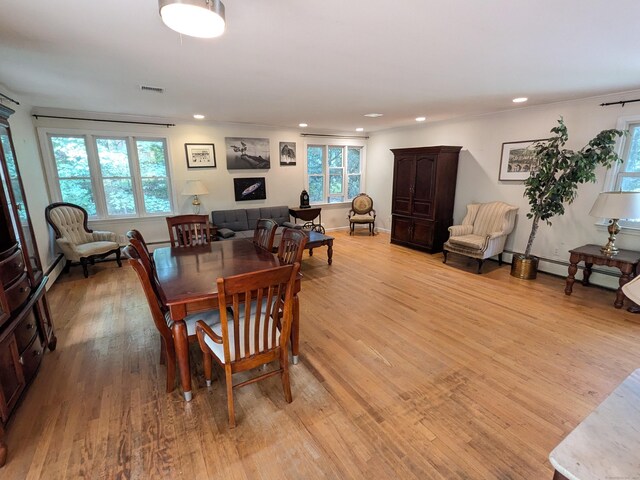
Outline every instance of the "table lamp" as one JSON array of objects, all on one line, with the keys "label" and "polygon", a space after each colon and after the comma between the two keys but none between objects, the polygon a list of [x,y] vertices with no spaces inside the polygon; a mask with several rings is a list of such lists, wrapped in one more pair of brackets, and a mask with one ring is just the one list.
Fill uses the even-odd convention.
[{"label": "table lamp", "polygon": [[621,219],[640,219],[640,192],[602,192],[599,195],[590,212],[590,216],[609,219],[608,231],[609,235],[607,244],[601,247],[601,252],[606,255],[616,255],[619,251],[615,244],[616,236],[620,230],[618,222]]},{"label": "table lamp", "polygon": [[198,214],[200,211],[200,206],[201,204],[198,198],[198,195],[205,195],[209,193],[207,189],[203,183],[199,180],[186,181],[187,182],[182,192],[182,195],[193,195],[194,198],[192,202],[194,214]]}]

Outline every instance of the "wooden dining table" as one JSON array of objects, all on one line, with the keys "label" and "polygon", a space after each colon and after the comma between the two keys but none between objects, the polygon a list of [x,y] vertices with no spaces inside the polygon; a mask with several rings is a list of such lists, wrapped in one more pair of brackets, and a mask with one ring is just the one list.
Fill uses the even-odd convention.
[{"label": "wooden dining table", "polygon": [[[276,267],[280,265],[278,257],[254,245],[251,240],[238,239],[213,242],[207,245],[184,247],[163,247],[155,249],[153,254],[159,283],[165,295],[166,303],[173,321],[172,330],[181,383],[185,400],[190,401],[192,397],[188,339],[186,324],[183,319],[188,315],[202,311],[219,308],[218,302],[217,279]],[[299,352],[299,296],[301,275],[299,275],[294,290],[294,307],[291,334],[293,364],[297,363]]]}]

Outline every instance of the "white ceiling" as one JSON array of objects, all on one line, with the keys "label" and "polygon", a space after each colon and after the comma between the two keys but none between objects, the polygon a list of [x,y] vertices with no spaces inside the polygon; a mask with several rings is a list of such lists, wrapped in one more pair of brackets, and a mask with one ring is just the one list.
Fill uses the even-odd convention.
[{"label": "white ceiling", "polygon": [[[351,131],[360,126],[369,131],[415,124],[415,116],[426,115],[429,121],[520,108],[510,101],[517,96],[529,96],[528,106],[640,88],[640,54],[637,24],[640,13],[639,0],[386,0],[225,0],[228,31],[220,38],[207,40],[183,37],[161,24],[157,0],[66,0],[44,1],[2,0],[0,22],[0,81],[26,103],[39,107],[160,117],[177,121],[192,121],[193,113],[203,113],[212,122],[236,122],[297,128],[299,122],[309,123],[309,130]],[[143,93],[140,84],[165,88],[165,94]],[[373,112],[385,114],[379,119],[364,118],[363,114]]]}]

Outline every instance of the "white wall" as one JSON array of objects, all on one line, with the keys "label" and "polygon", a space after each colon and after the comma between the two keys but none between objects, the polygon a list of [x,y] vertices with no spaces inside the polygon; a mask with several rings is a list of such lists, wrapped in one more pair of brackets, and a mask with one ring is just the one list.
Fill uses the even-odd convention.
[{"label": "white wall", "polygon": [[[468,203],[501,200],[520,207],[515,228],[505,248],[523,253],[532,223],[526,217],[529,205],[523,195],[523,182],[498,182],[502,143],[545,138],[563,115],[569,134],[567,148],[580,149],[602,129],[616,128],[618,117],[640,114],[640,104],[634,103],[621,106],[600,107],[599,103],[640,98],[640,91],[535,107],[515,109],[511,111],[376,133],[372,134],[368,144],[367,191],[375,199],[380,227],[390,229],[393,162],[392,148],[437,145],[462,145],[459,165],[454,215],[455,223],[462,220]],[[601,168],[597,173],[598,183],[580,185],[575,203],[567,206],[565,216],[553,218],[551,227],[541,223],[533,248],[533,254],[550,259],[568,263],[568,250],[588,243],[605,244],[607,236],[605,228],[595,225],[597,220],[588,214],[599,192],[603,190],[606,170]],[[640,251],[640,237],[623,230],[616,243],[619,247]],[[542,262],[541,270],[566,276],[566,266]],[[615,279],[594,274],[592,282],[612,286],[616,285]]]}]

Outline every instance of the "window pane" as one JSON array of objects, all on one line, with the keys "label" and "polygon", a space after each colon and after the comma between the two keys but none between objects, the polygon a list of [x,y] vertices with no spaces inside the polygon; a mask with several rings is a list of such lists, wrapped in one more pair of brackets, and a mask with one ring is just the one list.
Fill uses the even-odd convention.
[{"label": "window pane", "polygon": [[620,186],[622,191],[640,191],[640,177],[623,177]]},{"label": "window pane", "polygon": [[154,140],[137,140],[136,142],[140,167],[140,173],[142,177],[166,177],[167,175],[165,158],[166,158],[164,145],[164,141]]},{"label": "window pane", "polygon": [[329,197],[329,203],[339,203],[344,201],[344,196],[333,196]]},{"label": "window pane", "polygon": [[168,185],[166,179],[151,178],[142,179],[142,185],[146,213],[163,213],[170,212],[171,208]]},{"label": "window pane", "polygon": [[329,184],[329,194],[339,194],[343,192],[343,178],[342,169],[330,169]]},{"label": "window pane", "polygon": [[76,204],[84,208],[90,216],[97,215],[94,196],[90,179],[60,179],[60,186],[63,201]]},{"label": "window pane", "polygon": [[309,176],[309,191],[310,203],[319,203],[323,202],[324,188],[324,178],[321,176]]},{"label": "window pane", "polygon": [[352,199],[360,193],[360,175],[348,175],[348,199]]},{"label": "window pane", "polygon": [[329,147],[328,153],[329,157],[329,167],[342,168],[343,164],[343,147]]},{"label": "window pane", "polygon": [[130,177],[129,162],[128,158],[127,143],[125,139],[110,139],[98,138],[96,143],[101,170],[103,177]]},{"label": "window pane", "polygon": [[347,173],[351,174],[355,174],[360,173],[360,166],[361,148],[354,148],[348,147],[347,169]]},{"label": "window pane", "polygon": [[635,125],[630,132],[630,146],[627,160],[626,158],[623,166],[624,171],[633,172],[640,172],[640,125]]},{"label": "window pane", "polygon": [[109,215],[128,215],[136,213],[133,192],[132,183],[130,179],[105,179],[103,182],[104,186],[107,206],[107,211]]},{"label": "window pane", "polygon": [[308,146],[307,151],[307,168],[309,174],[323,174],[323,165],[324,147],[320,146]]},{"label": "window pane", "polygon": [[89,177],[90,173],[86,145],[84,137],[50,137],[51,143],[59,177]]}]

